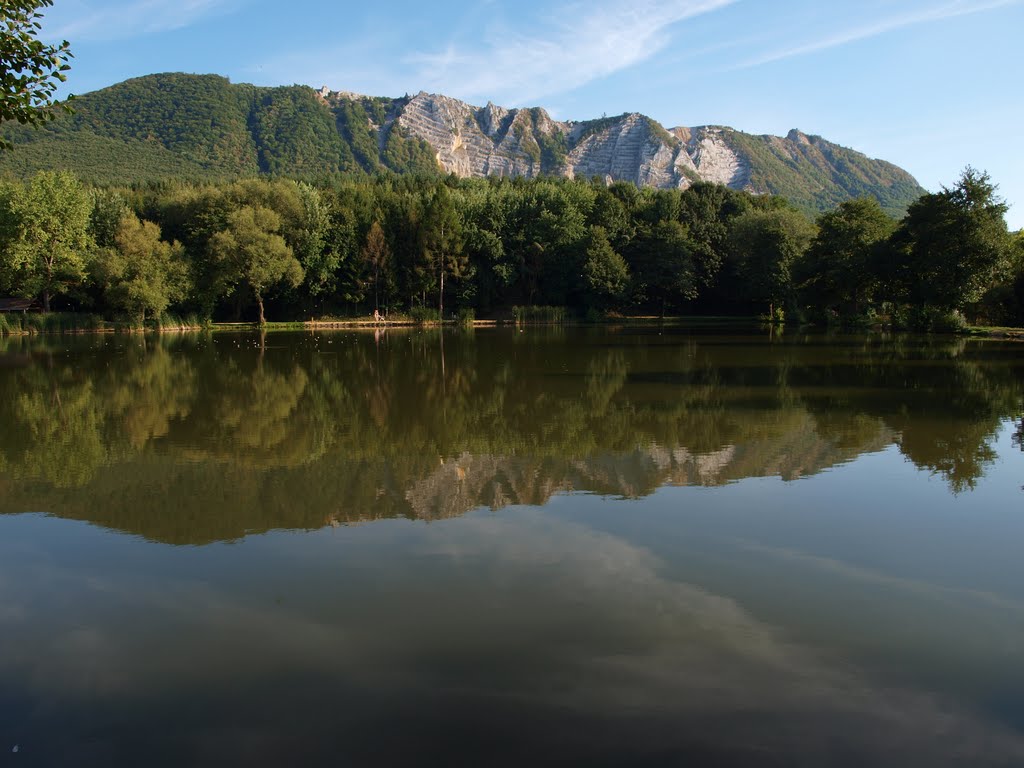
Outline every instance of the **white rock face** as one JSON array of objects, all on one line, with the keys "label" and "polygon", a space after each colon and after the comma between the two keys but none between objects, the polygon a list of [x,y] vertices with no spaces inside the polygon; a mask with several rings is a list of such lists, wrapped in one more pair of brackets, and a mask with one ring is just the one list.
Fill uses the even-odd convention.
[{"label": "white rock face", "polygon": [[[401,109],[395,120],[408,136],[423,139],[433,147],[442,170],[462,177],[505,176],[535,177],[543,172],[547,174],[631,182],[643,187],[686,189],[697,179],[719,183],[740,189],[748,187],[750,167],[729,145],[726,136],[730,129],[712,127],[664,129],[651,119],[635,112],[608,120],[573,123],[555,121],[542,109],[506,109],[491,103],[479,108],[448,96],[419,92]],[[323,88],[318,92],[328,103],[341,99],[360,99],[360,95]],[[562,145],[565,157],[560,163],[556,154],[543,154],[541,144]],[[383,126],[372,126],[383,131],[390,127],[390,120]]]},{"label": "white rock face", "polygon": [[540,173],[540,149],[534,137],[536,133],[550,134],[557,130],[565,131],[567,127],[552,120],[543,110],[537,110],[535,127],[533,114],[523,110],[509,110],[490,104],[480,109],[455,99],[420,92],[408,103],[397,122],[409,135],[426,140],[437,152],[438,161],[445,171],[462,177],[495,175],[533,177]]},{"label": "white rock face", "polygon": [[726,142],[723,136],[723,128],[695,128],[688,148],[695,169],[702,180],[726,185],[738,189],[744,188],[749,178],[749,166]]},{"label": "white rock face", "polygon": [[587,124],[578,124],[569,137],[577,142],[567,158],[570,175],[588,177],[596,175],[619,181],[630,181],[640,186],[671,188],[679,185],[674,163],[677,149],[656,135],[648,118],[635,113],[625,116],[622,120],[594,133],[586,134]]}]

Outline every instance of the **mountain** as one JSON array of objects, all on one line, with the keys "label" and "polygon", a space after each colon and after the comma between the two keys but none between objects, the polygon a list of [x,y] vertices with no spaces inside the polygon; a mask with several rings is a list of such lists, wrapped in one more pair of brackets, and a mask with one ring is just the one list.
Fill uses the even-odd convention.
[{"label": "mountain", "polygon": [[698,181],[711,181],[760,194],[781,194],[808,212],[824,210],[853,197],[872,194],[891,215],[902,215],[907,205],[924,192],[911,175],[893,165],[793,129],[786,137],[756,136],[722,126],[664,128],[655,119],[636,113],[583,121],[555,121],[543,108],[508,109],[491,104],[479,108],[446,96],[424,93],[398,98],[375,97],[303,86],[267,87],[233,83],[219,76],[171,73],[137,78],[76,98],[74,115],[62,115],[39,131],[15,125],[3,131],[18,147],[0,158],[0,171],[23,176],[42,168],[68,168],[93,183],[129,183],[178,178],[201,180],[260,174],[311,175],[369,172],[445,172],[465,176],[534,176],[597,177],[663,189],[684,188]]}]

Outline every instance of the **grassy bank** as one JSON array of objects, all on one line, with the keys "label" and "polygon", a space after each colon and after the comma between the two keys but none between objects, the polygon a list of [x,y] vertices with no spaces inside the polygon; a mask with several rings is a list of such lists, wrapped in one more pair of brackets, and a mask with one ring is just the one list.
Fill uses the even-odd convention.
[{"label": "grassy bank", "polygon": [[166,315],[157,320],[142,323],[125,320],[106,320],[99,315],[86,313],[0,313],[0,336],[17,335],[132,332],[177,332],[201,330],[210,324],[193,316],[183,317]]},{"label": "grassy bank", "polygon": [[[371,329],[433,327],[493,327],[503,325],[528,325],[669,326],[688,328],[752,327],[762,325],[757,317],[715,316],[689,316],[621,315],[613,312],[598,318],[578,319],[565,312],[550,312],[551,308],[541,308],[540,312],[519,312],[499,318],[482,319],[466,316],[440,321],[436,315],[392,314],[385,320],[375,320],[371,317],[328,317],[299,321],[268,322],[262,327],[256,322],[213,323],[194,316],[181,317],[165,315],[158,321],[147,321],[144,325],[124,320],[105,320],[99,315],[84,313],[0,313],[0,336],[77,334],[86,333],[155,333],[209,331],[214,332],[301,331],[343,329]],[[929,332],[968,335],[973,337],[1024,340],[1024,328],[1001,326],[964,326],[956,328],[934,328]]]},{"label": "grassy bank", "polygon": [[963,332],[970,336],[1006,339],[1020,340],[1024,341],[1024,328],[997,326],[968,326]]}]

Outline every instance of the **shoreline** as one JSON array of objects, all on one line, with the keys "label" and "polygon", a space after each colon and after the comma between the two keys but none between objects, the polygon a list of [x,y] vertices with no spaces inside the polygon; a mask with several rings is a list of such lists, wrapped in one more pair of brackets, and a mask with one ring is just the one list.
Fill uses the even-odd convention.
[{"label": "shoreline", "polygon": [[[260,332],[339,330],[385,331],[389,329],[446,328],[551,327],[687,326],[698,327],[765,326],[758,317],[642,316],[607,317],[597,321],[564,320],[557,322],[533,321],[518,321],[512,318],[492,319],[421,321],[406,318],[384,321],[358,318],[268,322],[261,326],[258,322],[227,322],[155,326],[138,328],[105,321],[90,327],[69,327],[17,329],[3,328],[0,337],[48,336],[106,334],[146,334]],[[1024,328],[1004,326],[968,326],[958,330],[936,331],[876,327],[866,328],[830,328],[826,326],[800,326],[801,329],[830,330],[846,333],[892,332],[958,336],[1003,340],[1024,341]],[[784,323],[776,329],[786,329]]]}]

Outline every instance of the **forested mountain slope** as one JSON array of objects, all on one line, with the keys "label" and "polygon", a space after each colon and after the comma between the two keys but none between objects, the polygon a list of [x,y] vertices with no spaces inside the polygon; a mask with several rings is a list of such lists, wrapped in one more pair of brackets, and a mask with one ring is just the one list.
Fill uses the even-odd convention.
[{"label": "forested mountain slope", "polygon": [[711,181],[760,194],[781,194],[806,212],[826,210],[849,198],[873,195],[891,215],[898,216],[924,191],[909,174],[893,165],[795,130],[784,137],[756,136],[721,126],[666,129],[653,119],[636,113],[583,121],[555,121],[541,108],[511,110],[491,104],[479,108],[446,96],[422,93],[400,98],[374,97],[302,86],[266,87],[231,83],[221,76],[172,73],[137,78],[76,98],[74,115],[61,115],[41,130],[10,126],[4,132],[18,147],[0,158],[0,171],[24,177],[40,169],[68,169],[92,183],[130,183],[170,179],[215,180],[264,174],[310,177],[341,173],[444,172],[464,176],[593,176],[655,188],[685,188],[697,181]]}]

